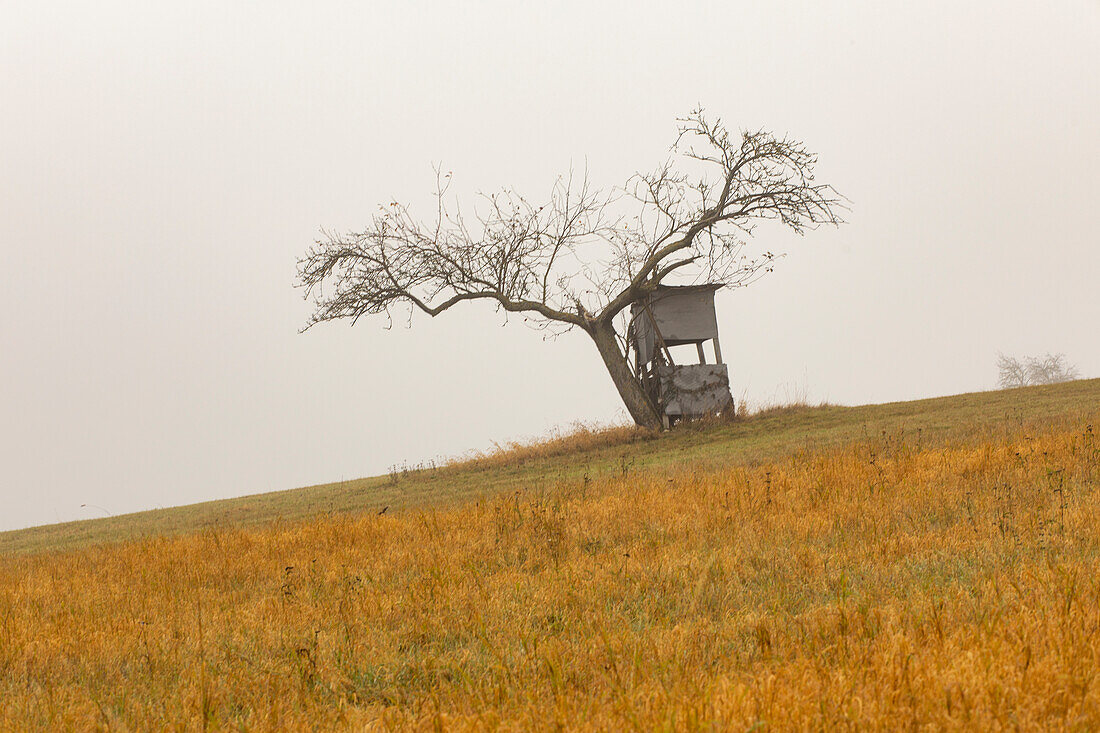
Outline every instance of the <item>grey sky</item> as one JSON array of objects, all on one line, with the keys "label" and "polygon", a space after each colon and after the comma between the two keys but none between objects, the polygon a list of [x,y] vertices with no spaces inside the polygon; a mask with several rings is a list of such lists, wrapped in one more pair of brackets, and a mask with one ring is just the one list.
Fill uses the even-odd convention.
[{"label": "grey sky", "polygon": [[591,344],[579,333],[544,342],[541,334],[474,305],[387,331],[379,320],[298,331],[310,309],[292,287],[295,261],[322,228],[361,228],[377,205],[395,199],[428,206],[436,162],[470,191],[510,185],[539,198],[568,167],[588,167],[593,183],[611,186],[661,161],[675,135],[674,120],[699,102],[734,126],[788,132],[820,154],[819,177],[852,199],[848,225],[799,237],[761,228],[757,245],[789,254],[766,280],[719,296],[719,323],[735,396],[761,402],[798,394],[847,404],[905,399],[993,387],[996,353],[1064,352],[1086,377],[1100,374],[1096,172],[1100,167],[1100,4],[1092,0],[1060,3],[564,3],[329,3],[6,3],[0,33],[0,289],[1,529],[86,517],[137,510],[380,473],[393,463],[461,453],[580,420],[610,421],[625,414]]}]

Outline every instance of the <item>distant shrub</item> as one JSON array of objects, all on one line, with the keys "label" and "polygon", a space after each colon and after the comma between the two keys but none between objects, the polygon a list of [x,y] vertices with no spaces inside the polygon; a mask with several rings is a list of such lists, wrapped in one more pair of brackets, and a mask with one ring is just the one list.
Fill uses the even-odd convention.
[{"label": "distant shrub", "polygon": [[999,386],[1004,389],[1034,385],[1051,384],[1075,380],[1080,376],[1077,368],[1067,362],[1064,354],[1047,354],[1041,357],[1027,357],[1022,360],[1002,354],[998,355],[997,364],[999,372]]}]

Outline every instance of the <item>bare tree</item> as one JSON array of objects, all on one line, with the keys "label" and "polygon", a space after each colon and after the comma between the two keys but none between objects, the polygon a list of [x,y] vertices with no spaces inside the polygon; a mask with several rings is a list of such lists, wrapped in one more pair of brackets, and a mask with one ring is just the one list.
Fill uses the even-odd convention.
[{"label": "bare tree", "polygon": [[720,120],[710,121],[699,108],[678,121],[680,130],[668,160],[651,172],[635,174],[624,187],[604,192],[591,187],[587,178],[561,177],[544,203],[537,204],[509,189],[481,197],[468,215],[449,195],[451,174],[437,171],[436,207],[430,220],[417,219],[406,205],[395,202],[381,208],[365,231],[334,235],[326,232],[298,263],[298,283],[317,305],[305,328],[327,321],[378,314],[392,315],[395,307],[437,315],[465,301],[485,301],[538,327],[561,331],[578,328],[591,337],[630,415],[640,426],[659,427],[661,418],[632,371],[621,334],[628,306],[670,279],[744,286],[772,268],[772,252],[749,258],[744,249],[758,222],[772,219],[800,234],[821,224],[840,224],[841,197],[831,186],[814,182],[816,159],[801,142],[760,131],[731,136]]},{"label": "bare tree", "polygon": [[1033,385],[1053,384],[1075,380],[1080,374],[1074,365],[1068,363],[1064,354],[1047,354],[1040,357],[1027,357],[1022,360],[1002,354],[998,354],[999,386],[1004,389]]},{"label": "bare tree", "polygon": [[1006,389],[1027,386],[1029,382],[1028,372],[1025,364],[1019,359],[1002,354],[998,354],[997,365],[999,373],[999,378],[998,383],[1001,389]]}]

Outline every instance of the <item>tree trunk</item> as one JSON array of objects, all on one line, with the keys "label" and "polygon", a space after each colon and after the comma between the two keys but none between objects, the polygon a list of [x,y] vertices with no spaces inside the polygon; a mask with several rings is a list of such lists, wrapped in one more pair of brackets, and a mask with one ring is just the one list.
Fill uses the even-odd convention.
[{"label": "tree trunk", "polygon": [[609,324],[597,323],[589,333],[596,345],[614,384],[630,415],[639,426],[657,429],[662,428],[662,421],[641,385],[631,370],[627,361],[619,346],[619,342],[613,327]]}]

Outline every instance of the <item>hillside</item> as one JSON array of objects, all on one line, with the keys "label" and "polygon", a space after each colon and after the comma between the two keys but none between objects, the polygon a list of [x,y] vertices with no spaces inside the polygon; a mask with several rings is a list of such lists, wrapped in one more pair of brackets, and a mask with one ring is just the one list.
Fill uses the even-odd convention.
[{"label": "hillside", "polygon": [[0,729],[482,729],[701,730],[965,728],[1094,729],[1100,725],[1100,584],[1100,442],[1100,379],[1047,387],[866,407],[786,410],[648,439],[628,429],[576,435],[448,467],[78,525],[77,536],[48,528],[8,534],[0,567]]},{"label": "hillside", "polygon": [[[226,502],[93,524],[75,540],[37,530],[7,536],[0,578],[0,730],[25,729],[436,729],[483,730],[1095,729],[1100,726],[1100,442],[1100,380],[871,407],[790,410],[645,440],[628,430],[576,436],[442,469]],[[151,532],[131,541],[94,542]]]},{"label": "hillside", "polygon": [[1100,378],[1049,386],[967,394],[915,401],[853,407],[830,406],[772,411],[738,423],[690,428],[655,437],[625,428],[594,434],[584,432],[568,439],[502,451],[496,456],[453,463],[445,467],[400,470],[392,474],[165,509],[71,522],[0,533],[0,555],[68,549],[159,534],[177,534],[216,526],[235,527],[299,520],[320,515],[402,510],[430,505],[441,507],[495,495],[502,491],[542,488],[561,483],[631,471],[670,471],[687,466],[706,469],[729,464],[772,460],[796,451],[839,444],[884,433],[935,442],[969,439],[983,429],[1057,416],[1079,416],[1100,406]]}]

